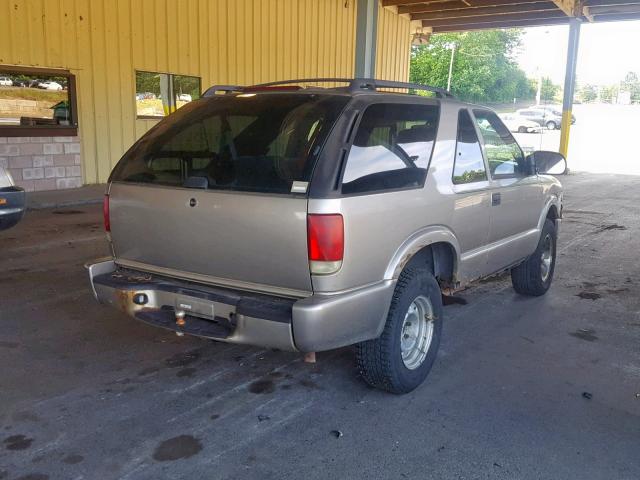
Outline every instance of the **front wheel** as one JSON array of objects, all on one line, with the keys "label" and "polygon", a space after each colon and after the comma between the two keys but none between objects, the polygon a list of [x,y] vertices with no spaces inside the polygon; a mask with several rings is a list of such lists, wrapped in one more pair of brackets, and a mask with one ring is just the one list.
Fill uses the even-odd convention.
[{"label": "front wheel", "polygon": [[421,270],[406,269],[400,276],[393,297],[383,332],[379,338],[356,344],[356,359],[359,372],[363,379],[372,386],[397,394],[410,392],[422,383],[431,369],[436,357],[442,330],[442,305],[441,292],[438,284],[432,273]]},{"label": "front wheel", "polygon": [[527,133],[528,130],[527,127],[524,126],[520,126],[518,129],[518,133]]},{"label": "front wheel", "polygon": [[513,287],[518,293],[531,296],[540,296],[546,293],[551,284],[555,268],[557,231],[554,223],[551,219],[546,219],[538,245],[535,251],[527,260],[511,270],[511,275]]},{"label": "front wheel", "polygon": [[558,127],[557,126],[556,122],[552,121],[548,121],[546,124],[546,128],[550,130],[554,130]]}]

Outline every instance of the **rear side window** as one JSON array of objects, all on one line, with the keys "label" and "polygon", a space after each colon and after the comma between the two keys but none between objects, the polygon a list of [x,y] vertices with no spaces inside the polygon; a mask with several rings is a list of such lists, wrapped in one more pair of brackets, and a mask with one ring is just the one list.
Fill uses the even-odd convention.
[{"label": "rear side window", "polygon": [[496,114],[487,110],[474,110],[473,112],[482,137],[484,142],[485,152],[489,166],[492,178],[508,178],[526,176],[526,169],[524,156],[522,151],[508,129],[502,122]]},{"label": "rear side window", "polygon": [[464,184],[487,180],[487,175],[481,148],[478,137],[469,113],[467,110],[460,110],[458,118],[458,128],[453,177],[453,184]]},{"label": "rear side window", "polygon": [[439,107],[430,105],[384,104],[374,104],[367,108],[361,120],[348,156],[342,180],[342,194],[348,194],[420,187],[424,182],[436,136],[439,113]]},{"label": "rear side window", "polygon": [[270,93],[266,94],[249,94],[208,98],[189,103],[158,124],[128,151],[113,171],[111,181],[151,184],[184,187],[197,186],[201,188],[272,193],[291,193],[293,182],[308,182],[321,146],[336,119],[348,101],[348,97],[334,95]]}]

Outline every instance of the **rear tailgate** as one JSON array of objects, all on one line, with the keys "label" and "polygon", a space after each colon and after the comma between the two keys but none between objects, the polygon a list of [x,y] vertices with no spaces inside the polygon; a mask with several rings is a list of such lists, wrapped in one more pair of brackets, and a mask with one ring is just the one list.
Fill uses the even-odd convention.
[{"label": "rear tailgate", "polygon": [[331,94],[297,93],[252,93],[201,99],[184,106],[158,124],[127,152],[112,173],[109,196],[111,232],[116,261],[123,265],[203,282],[290,296],[305,296],[312,291],[307,248],[307,187],[324,141],[347,102],[347,97]]},{"label": "rear tailgate", "polygon": [[179,188],[169,188],[119,183],[113,183],[110,192],[110,209],[111,235],[118,264],[161,272],[171,275],[210,283],[298,296],[312,290],[308,263],[306,222],[307,198]]}]

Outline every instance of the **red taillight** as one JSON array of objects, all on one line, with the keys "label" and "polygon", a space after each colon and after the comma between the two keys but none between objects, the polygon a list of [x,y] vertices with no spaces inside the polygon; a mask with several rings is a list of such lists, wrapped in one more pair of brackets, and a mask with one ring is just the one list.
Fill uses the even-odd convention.
[{"label": "red taillight", "polygon": [[103,209],[104,227],[106,232],[110,232],[110,222],[109,201],[109,195],[105,195],[103,199]]},{"label": "red taillight", "polygon": [[344,228],[342,215],[338,214],[310,214],[308,217],[308,248],[309,260],[313,262],[338,262],[343,259],[344,247]]}]

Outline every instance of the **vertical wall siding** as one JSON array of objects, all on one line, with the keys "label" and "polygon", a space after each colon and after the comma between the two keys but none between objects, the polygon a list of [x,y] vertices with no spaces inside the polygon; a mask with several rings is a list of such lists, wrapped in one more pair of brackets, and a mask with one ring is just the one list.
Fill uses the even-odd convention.
[{"label": "vertical wall siding", "polygon": [[[156,122],[151,120],[137,120],[135,113],[135,69],[201,76],[203,88],[216,83],[255,83],[288,78],[317,77],[350,77],[353,73],[356,10],[356,0],[0,0],[0,27],[4,40],[0,44],[0,64],[8,64],[68,69],[76,75],[84,179],[86,183],[105,182],[112,168],[126,149]],[[379,15],[376,74],[379,78],[403,80],[408,79],[409,20],[381,7]]]},{"label": "vertical wall siding", "polygon": [[410,19],[407,17],[399,16],[391,10],[386,8],[380,8],[378,15],[378,32],[376,46],[376,78],[400,81],[408,81],[409,75],[409,62],[411,41],[410,28]]}]

